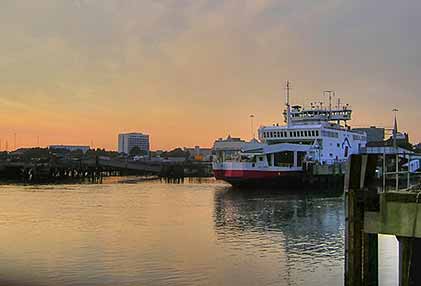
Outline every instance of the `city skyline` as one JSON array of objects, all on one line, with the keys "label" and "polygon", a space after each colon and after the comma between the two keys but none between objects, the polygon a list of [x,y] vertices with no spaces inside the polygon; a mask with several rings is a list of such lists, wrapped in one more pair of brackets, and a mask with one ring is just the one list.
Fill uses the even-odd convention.
[{"label": "city skyline", "polygon": [[421,58],[418,53],[421,40],[417,28],[421,23],[417,13],[421,5],[412,1],[313,1],[289,2],[269,0],[253,1],[137,1],[95,0],[26,2],[28,1],[3,1],[0,5],[0,30],[4,38],[0,49],[0,68],[3,74],[0,83],[0,102],[3,108],[0,119],[0,138],[3,149],[7,139],[10,150],[14,145],[14,133],[17,147],[58,144],[81,144],[115,150],[117,133],[134,130],[151,134],[151,149],[169,149],[180,146],[210,146],[215,139],[229,135],[250,139],[250,114],[254,115],[254,127],[282,121],[281,114],[284,101],[284,86],[286,79],[292,82],[292,103],[302,104],[321,100],[323,90],[334,90],[343,102],[350,103],[354,110],[352,126],[372,126],[393,127],[393,108],[399,108],[398,116],[400,131],[408,132],[413,143],[421,142],[421,133],[417,125],[420,121],[421,88],[416,77],[421,71]]}]

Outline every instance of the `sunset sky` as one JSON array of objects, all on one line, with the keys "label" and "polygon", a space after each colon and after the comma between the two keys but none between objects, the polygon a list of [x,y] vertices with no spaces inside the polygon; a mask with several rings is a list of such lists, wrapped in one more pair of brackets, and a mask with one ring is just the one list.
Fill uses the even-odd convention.
[{"label": "sunset sky", "polygon": [[38,136],[42,146],[53,144],[92,144],[96,147],[116,149],[118,132],[139,131],[150,134],[152,149],[168,149],[179,146],[211,146],[216,138],[230,135],[251,138],[249,114],[255,114],[256,125],[280,122],[284,99],[284,81],[292,81],[292,102],[299,104],[322,100],[322,90],[331,89],[354,109],[353,127],[375,125],[389,127],[393,125],[393,109],[398,108],[400,130],[409,132],[413,143],[421,141],[421,22],[421,1],[401,0],[328,0],[324,1],[308,0],[111,0],[1,0],[0,5],[0,128],[1,150],[7,141],[11,150],[16,132],[17,147],[36,145]]}]

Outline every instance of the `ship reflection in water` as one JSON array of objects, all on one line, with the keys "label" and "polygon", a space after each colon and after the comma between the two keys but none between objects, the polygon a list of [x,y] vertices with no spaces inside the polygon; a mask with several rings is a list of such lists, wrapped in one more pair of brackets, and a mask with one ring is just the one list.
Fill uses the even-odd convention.
[{"label": "ship reflection in water", "polygon": [[[265,260],[272,265],[262,266],[261,275],[274,275],[273,280],[279,279],[285,285],[339,285],[343,283],[344,217],[343,196],[339,194],[317,196],[306,194],[296,195],[272,192],[241,192],[234,190],[215,193],[215,223],[218,242],[228,245],[228,251],[235,253],[239,251],[246,253],[250,263],[253,263],[254,256],[259,258],[255,260]],[[268,266],[272,270],[268,273]]]},{"label": "ship reflection in water", "polygon": [[[241,192],[213,180],[187,181],[183,184],[169,184],[151,181],[127,184],[29,186],[0,186],[0,285],[153,285],[305,285],[343,285],[344,202],[342,195],[298,195],[272,192]],[[381,262],[386,261],[384,269],[397,269],[392,262],[395,255],[389,248],[380,249]]]}]

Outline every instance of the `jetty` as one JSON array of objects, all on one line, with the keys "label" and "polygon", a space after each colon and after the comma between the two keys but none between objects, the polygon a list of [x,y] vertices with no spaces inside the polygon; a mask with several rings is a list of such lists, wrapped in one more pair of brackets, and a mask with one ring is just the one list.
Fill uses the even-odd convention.
[{"label": "jetty", "polygon": [[104,158],[98,156],[95,158],[73,159],[60,159],[52,158],[43,162],[8,161],[6,160],[0,161],[0,180],[6,180],[21,181],[30,183],[47,182],[57,182],[70,179],[79,180],[101,181],[103,177],[129,175],[154,176],[158,178],[173,179],[181,179],[185,177],[201,177],[212,176],[211,164],[207,162],[195,162],[191,161],[177,162],[170,162],[164,161],[156,162],[149,160],[138,161]]},{"label": "jetty", "polygon": [[346,223],[345,236],[345,286],[373,286],[378,285],[378,234],[396,235],[399,246],[399,286],[421,285],[421,198],[420,173],[411,171],[409,165],[411,160],[408,154],[395,154],[391,156],[374,155],[353,155],[350,160],[345,182]]}]

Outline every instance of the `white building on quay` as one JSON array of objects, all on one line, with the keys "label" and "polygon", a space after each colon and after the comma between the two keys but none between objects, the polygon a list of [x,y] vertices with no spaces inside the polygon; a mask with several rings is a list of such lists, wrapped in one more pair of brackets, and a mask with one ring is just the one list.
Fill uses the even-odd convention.
[{"label": "white building on quay", "polygon": [[137,147],[141,150],[147,152],[148,154],[150,150],[149,135],[141,133],[124,133],[118,135],[118,152],[121,153],[129,154],[131,150],[135,147]]}]

